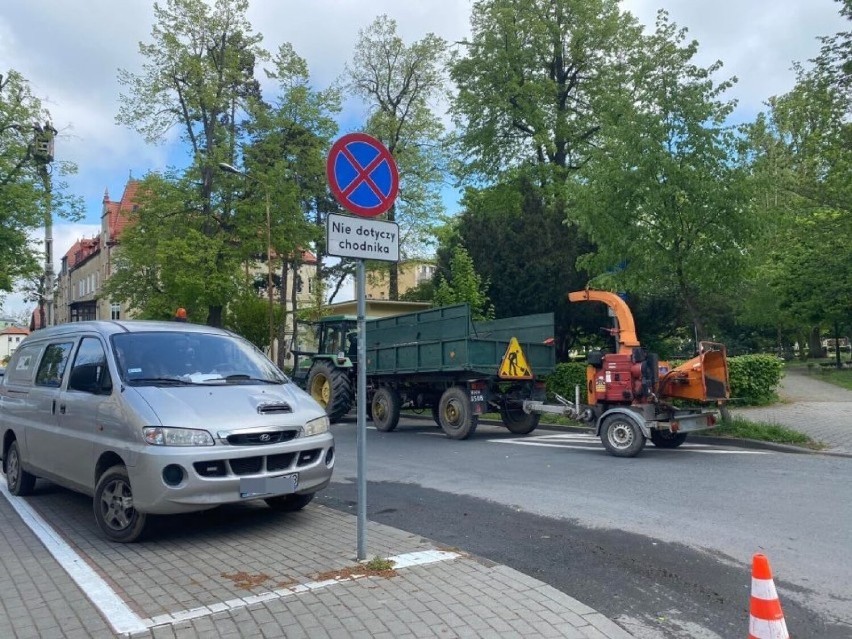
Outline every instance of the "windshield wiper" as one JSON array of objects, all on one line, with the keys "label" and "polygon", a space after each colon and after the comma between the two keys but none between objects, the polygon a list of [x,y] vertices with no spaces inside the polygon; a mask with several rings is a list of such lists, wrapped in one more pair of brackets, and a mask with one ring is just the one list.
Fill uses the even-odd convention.
[{"label": "windshield wiper", "polygon": [[227,376],[224,378],[226,382],[250,382],[254,383],[256,382],[279,385],[285,382],[263,378],[258,378],[245,374],[233,374]]},{"label": "windshield wiper", "polygon": [[144,377],[140,378],[135,378],[127,380],[127,383],[131,385],[140,384],[153,384],[176,385],[190,385],[193,383],[179,378],[169,377]]}]

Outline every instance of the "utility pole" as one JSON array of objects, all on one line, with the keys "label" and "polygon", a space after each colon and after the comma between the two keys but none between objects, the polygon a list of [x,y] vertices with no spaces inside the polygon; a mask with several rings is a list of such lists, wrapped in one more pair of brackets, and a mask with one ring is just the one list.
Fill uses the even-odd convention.
[{"label": "utility pole", "polygon": [[51,326],[55,323],[54,300],[54,285],[55,277],[53,264],[52,205],[52,195],[51,164],[54,159],[54,139],[58,131],[47,121],[43,126],[37,124],[33,126],[35,134],[32,155],[38,166],[38,171],[43,184],[45,193],[44,220],[45,235],[44,246],[45,259],[44,266],[44,297],[43,302],[45,327]]}]

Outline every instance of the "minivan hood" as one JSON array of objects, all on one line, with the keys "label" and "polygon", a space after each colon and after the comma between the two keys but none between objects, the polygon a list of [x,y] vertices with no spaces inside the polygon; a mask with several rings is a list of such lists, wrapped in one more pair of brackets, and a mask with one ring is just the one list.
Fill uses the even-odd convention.
[{"label": "minivan hood", "polygon": [[[251,385],[243,384],[176,386],[141,386],[125,387],[125,392],[134,392],[149,405],[159,419],[162,426],[209,429],[214,434],[219,429],[230,430],[255,427],[304,425],[308,421],[326,414],[317,402],[293,383],[278,385]],[[260,409],[283,404],[289,405],[292,411],[260,413]]]}]

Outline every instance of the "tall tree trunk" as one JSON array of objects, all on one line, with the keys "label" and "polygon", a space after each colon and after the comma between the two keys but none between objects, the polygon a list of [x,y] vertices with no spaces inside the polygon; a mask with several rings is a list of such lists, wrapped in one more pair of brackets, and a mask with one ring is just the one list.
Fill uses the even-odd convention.
[{"label": "tall tree trunk", "polygon": [[[301,259],[295,258],[291,263],[293,271],[293,285],[291,288],[291,305],[292,321],[293,339],[295,344],[297,337],[297,332],[298,322],[297,318],[298,304],[298,293],[300,278],[300,272]],[[297,253],[300,249],[296,249]],[[303,283],[305,286],[307,283]]]},{"label": "tall tree trunk", "polygon": [[838,321],[834,321],[835,356],[836,366],[837,370],[842,368],[841,356],[840,339],[840,332],[839,325]]},{"label": "tall tree trunk", "polygon": [[223,305],[209,305],[208,310],[207,325],[214,327],[222,327],[223,323]]},{"label": "tall tree trunk", "polygon": [[809,358],[819,358],[823,357],[823,351],[820,339],[821,330],[819,324],[811,329],[808,342],[809,346]]}]

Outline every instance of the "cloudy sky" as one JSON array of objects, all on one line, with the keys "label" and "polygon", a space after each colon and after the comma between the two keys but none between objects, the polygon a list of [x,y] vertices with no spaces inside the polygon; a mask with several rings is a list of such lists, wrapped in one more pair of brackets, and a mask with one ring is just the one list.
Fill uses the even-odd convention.
[{"label": "cloudy sky", "polygon": [[[95,235],[105,188],[117,200],[129,175],[140,177],[148,171],[166,167],[169,148],[147,145],[135,132],[115,124],[119,95],[117,69],[139,70],[142,60],[138,52],[138,42],[149,42],[153,16],[151,0],[5,0],[0,19],[0,74],[11,68],[22,73],[51,112],[54,126],[61,132],[56,142],[56,158],[76,162],[80,173],[70,181],[72,191],[86,200],[86,218],[79,224],[56,223],[54,234],[56,263],[78,237]],[[706,65],[719,58],[724,62],[723,76],[737,75],[739,82],[729,95],[739,100],[738,120],[752,119],[768,97],[786,92],[793,86],[792,61],[812,58],[818,50],[817,37],[848,28],[838,14],[838,2],[823,0],[624,0],[623,6],[647,25],[653,25],[657,10],[666,8],[674,22],[689,29],[689,35],[700,43],[700,61]],[[461,40],[468,32],[471,0],[252,0],[248,16],[255,29],[264,35],[264,47],[272,51],[287,41],[307,60],[315,83],[320,89],[342,75],[360,29],[382,13],[396,19],[402,39],[410,43],[431,31],[449,41]],[[3,310],[11,313],[26,307],[17,295],[6,298]],[[361,112],[345,115],[346,121],[359,121]]]}]

